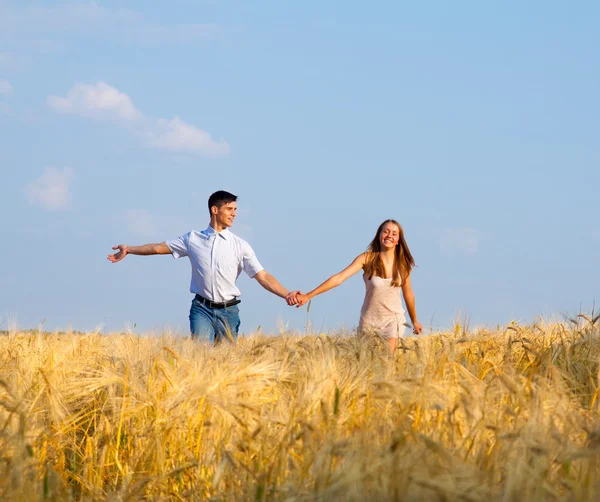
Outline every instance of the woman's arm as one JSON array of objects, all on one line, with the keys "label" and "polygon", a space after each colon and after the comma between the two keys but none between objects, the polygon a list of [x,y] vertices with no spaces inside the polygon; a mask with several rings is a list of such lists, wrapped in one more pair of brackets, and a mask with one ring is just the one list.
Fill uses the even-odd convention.
[{"label": "woman's arm", "polygon": [[315,289],[306,294],[298,294],[295,299],[297,307],[300,307],[314,297],[338,286],[350,277],[363,269],[366,259],[366,253],[363,253],[355,258],[353,262],[350,265],[340,272],[330,277]]},{"label": "woman's arm", "polygon": [[402,283],[402,290],[404,299],[411,321],[413,325],[413,333],[418,335],[422,331],[422,327],[417,318],[415,303],[415,297],[413,292],[409,275]]}]

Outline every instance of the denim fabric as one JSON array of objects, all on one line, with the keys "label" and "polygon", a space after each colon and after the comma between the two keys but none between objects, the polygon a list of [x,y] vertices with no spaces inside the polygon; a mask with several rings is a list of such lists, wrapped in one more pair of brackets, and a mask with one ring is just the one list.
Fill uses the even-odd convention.
[{"label": "denim fabric", "polygon": [[192,338],[201,341],[207,341],[217,343],[227,339],[234,341],[238,335],[240,325],[239,310],[238,305],[231,306],[224,308],[209,308],[194,298],[191,306],[189,318],[190,322],[190,330]]}]

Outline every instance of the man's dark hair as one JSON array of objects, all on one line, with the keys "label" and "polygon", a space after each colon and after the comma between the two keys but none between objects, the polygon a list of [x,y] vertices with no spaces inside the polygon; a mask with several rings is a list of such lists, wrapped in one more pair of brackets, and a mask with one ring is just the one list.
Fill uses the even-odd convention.
[{"label": "man's dark hair", "polygon": [[209,197],[208,201],[208,205],[209,213],[211,212],[211,207],[215,206],[219,209],[224,205],[237,200],[237,196],[233,194],[226,191],[220,190],[215,192]]}]

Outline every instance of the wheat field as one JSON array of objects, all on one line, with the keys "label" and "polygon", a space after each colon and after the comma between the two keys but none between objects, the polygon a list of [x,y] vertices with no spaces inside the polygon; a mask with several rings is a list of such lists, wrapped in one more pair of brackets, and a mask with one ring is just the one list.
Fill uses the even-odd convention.
[{"label": "wheat field", "polygon": [[405,340],[393,356],[378,338],[360,339],[349,334],[267,337],[260,334],[239,339],[236,346],[226,343],[213,347],[171,335],[13,333],[0,337],[0,500],[247,500],[258,501],[367,500],[500,501],[523,500],[598,500],[600,496],[600,424],[598,410],[598,363],[600,355],[599,321],[583,316],[572,322],[539,322],[524,327],[514,323],[495,331],[465,332],[457,325],[453,331]]}]

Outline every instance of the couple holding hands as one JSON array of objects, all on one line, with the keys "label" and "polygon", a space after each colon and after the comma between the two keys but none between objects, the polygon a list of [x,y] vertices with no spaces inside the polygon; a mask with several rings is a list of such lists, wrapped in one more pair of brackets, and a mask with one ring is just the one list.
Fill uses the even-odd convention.
[{"label": "couple holding hands", "polygon": [[117,245],[112,248],[118,252],[107,256],[112,263],[119,262],[129,254],[140,255],[171,254],[174,258],[189,257],[192,271],[190,292],[195,295],[191,305],[189,319],[192,338],[218,343],[224,338],[235,339],[238,335],[240,323],[239,312],[240,292],[235,283],[242,269],[269,292],[286,299],[288,305],[300,307],[316,296],[342,284],[348,278],[362,270],[366,289],[358,329],[359,333],[375,332],[386,339],[391,350],[395,350],[399,339],[404,334],[406,319],[400,295],[401,290],[413,327],[413,334],[419,334],[423,328],[416,317],[415,300],[410,281],[410,273],[415,264],[405,240],[402,228],[396,220],[386,220],[379,227],[367,251],[361,254],[346,268],[328,279],[319,286],[306,294],[296,291],[290,292],[262,267],[250,245],[229,230],[236,216],[237,206],[237,196],[225,191],[217,191],[208,198],[210,225],[203,231],[193,230],[175,239],[161,243],[138,246]]}]

